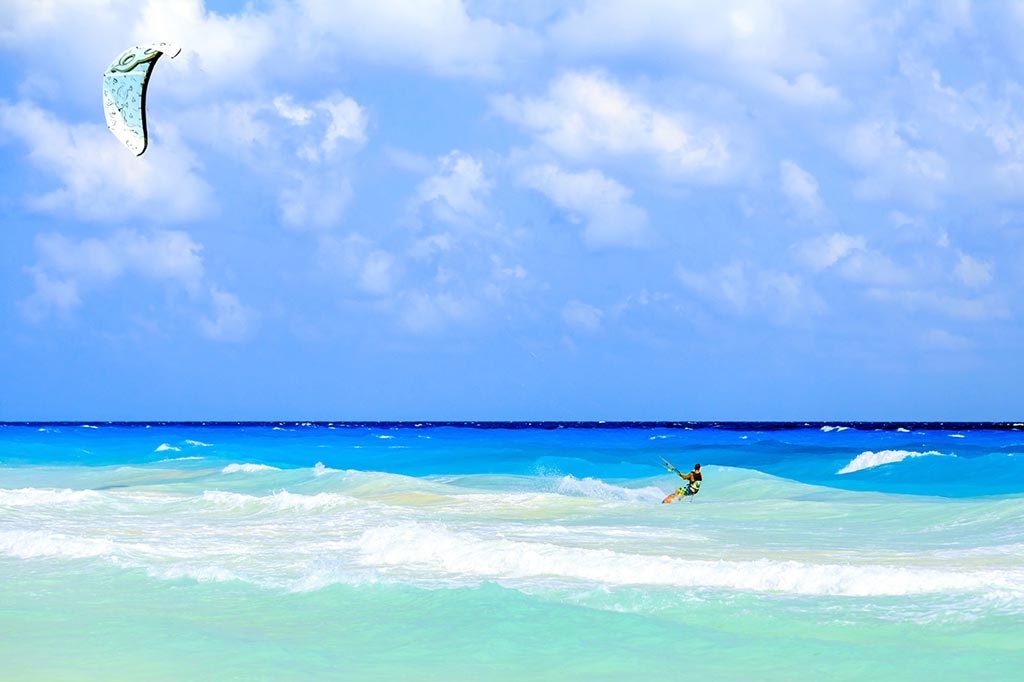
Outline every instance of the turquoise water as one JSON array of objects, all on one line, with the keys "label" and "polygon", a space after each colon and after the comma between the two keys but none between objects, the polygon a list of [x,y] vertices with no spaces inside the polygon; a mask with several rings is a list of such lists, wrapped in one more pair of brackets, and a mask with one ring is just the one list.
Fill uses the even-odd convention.
[{"label": "turquoise water", "polygon": [[[624,680],[683,674],[718,680],[789,680],[806,675],[835,680],[1018,679],[1024,654],[1024,433],[1013,428],[811,425],[784,429],[771,425],[594,426],[590,428],[478,428],[424,425],[281,424],[257,425],[0,425],[0,664],[3,680],[182,679],[375,679]],[[700,460],[705,483],[694,501],[660,504],[680,480],[660,466],[660,456],[685,469]]]}]

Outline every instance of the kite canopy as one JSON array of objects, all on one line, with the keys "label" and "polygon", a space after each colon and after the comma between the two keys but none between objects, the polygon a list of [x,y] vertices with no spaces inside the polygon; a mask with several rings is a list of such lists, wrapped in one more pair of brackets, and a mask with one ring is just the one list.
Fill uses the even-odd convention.
[{"label": "kite canopy", "polygon": [[161,55],[166,53],[173,58],[180,54],[180,48],[166,43],[136,46],[124,51],[110,66],[104,74],[103,83],[104,110],[108,129],[137,156],[143,154],[148,144],[148,139],[145,108],[146,104],[146,93],[151,70]]}]

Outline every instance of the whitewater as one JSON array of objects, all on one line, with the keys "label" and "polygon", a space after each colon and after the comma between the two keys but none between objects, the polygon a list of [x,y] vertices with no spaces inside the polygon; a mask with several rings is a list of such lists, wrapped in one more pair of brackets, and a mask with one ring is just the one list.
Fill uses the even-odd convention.
[{"label": "whitewater", "polygon": [[[266,424],[0,424],[0,658],[4,679],[381,679],[399,674],[409,679],[633,679],[681,671],[718,680],[789,680],[809,674],[835,680],[1017,679],[1024,657],[1024,429],[1010,424],[367,424],[274,422]],[[663,456],[684,471],[701,462],[705,483],[697,497],[663,506],[661,499],[681,482],[660,463]]]}]

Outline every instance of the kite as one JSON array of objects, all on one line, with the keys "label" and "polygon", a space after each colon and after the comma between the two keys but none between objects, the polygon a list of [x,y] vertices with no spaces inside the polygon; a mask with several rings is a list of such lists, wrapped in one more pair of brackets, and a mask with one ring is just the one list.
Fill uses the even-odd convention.
[{"label": "kite", "polygon": [[124,51],[110,66],[103,76],[103,90],[104,110],[108,128],[126,147],[138,156],[144,153],[148,144],[146,117],[146,94],[150,75],[153,67],[162,54],[168,54],[172,59],[180,53],[180,48],[166,43],[159,43],[133,47]]}]

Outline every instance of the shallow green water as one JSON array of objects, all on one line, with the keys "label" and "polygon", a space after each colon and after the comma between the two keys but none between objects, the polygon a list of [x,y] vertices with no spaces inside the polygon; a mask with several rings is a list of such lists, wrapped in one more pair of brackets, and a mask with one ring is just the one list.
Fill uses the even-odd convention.
[{"label": "shallow green water", "polygon": [[895,679],[908,680],[1016,679],[1024,664],[1020,643],[1024,630],[1019,618],[1004,617],[924,623],[890,621],[848,604],[824,609],[808,600],[802,612],[794,603],[782,608],[765,598],[730,599],[724,603],[698,602],[646,614],[617,612],[629,602],[582,606],[490,585],[445,589],[423,589],[393,585],[334,585],[314,592],[290,593],[239,583],[204,584],[191,581],[157,581],[136,571],[100,570],[61,572],[41,566],[30,574],[7,559],[0,561],[0,655],[6,680],[348,679],[489,680],[625,680],[658,675],[693,675],[716,680],[791,680],[806,676],[835,680]]}]

